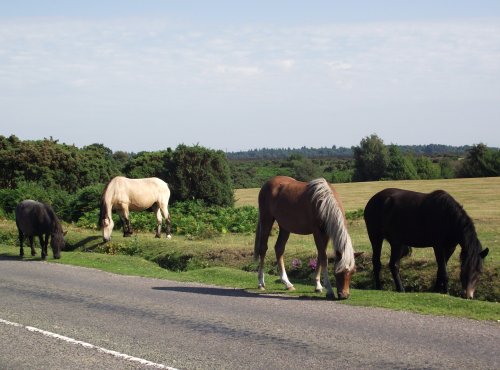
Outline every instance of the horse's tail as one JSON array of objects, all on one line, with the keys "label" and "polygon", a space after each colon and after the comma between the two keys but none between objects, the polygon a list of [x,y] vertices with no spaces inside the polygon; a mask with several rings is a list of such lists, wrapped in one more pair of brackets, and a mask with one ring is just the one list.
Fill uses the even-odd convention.
[{"label": "horse's tail", "polygon": [[351,239],[346,226],[345,217],[341,207],[328,183],[325,179],[321,178],[312,181],[308,183],[308,191],[310,192],[313,204],[315,205],[318,216],[328,236],[332,239],[334,250],[340,254],[341,258],[335,264],[335,273],[339,273],[347,269],[352,270],[355,264],[354,256],[354,252]]},{"label": "horse's tail", "polygon": [[403,246],[402,253],[402,257],[411,256],[412,254],[412,248],[408,246]]},{"label": "horse's tail", "polygon": [[255,262],[259,258],[261,250],[260,236],[261,232],[261,227],[260,212],[259,214],[259,218],[257,224],[255,240],[254,249],[254,258]]},{"label": "horse's tail", "polygon": [[266,243],[262,243],[263,224],[270,215],[266,213],[266,204],[268,204],[267,194],[269,193],[269,187],[266,183],[259,192],[258,197],[258,220],[256,230],[255,242],[254,247],[254,260],[256,260],[262,255],[266,253],[267,249]]}]

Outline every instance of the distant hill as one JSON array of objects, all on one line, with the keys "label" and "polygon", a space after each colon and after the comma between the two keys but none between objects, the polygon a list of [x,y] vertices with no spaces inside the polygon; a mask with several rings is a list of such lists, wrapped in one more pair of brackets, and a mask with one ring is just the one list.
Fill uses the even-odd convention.
[{"label": "distant hill", "polygon": [[[228,152],[226,154],[228,159],[234,160],[269,159],[284,159],[294,155],[299,155],[308,158],[347,158],[353,156],[352,148],[334,146],[330,147],[310,148],[306,147],[296,148],[268,148],[254,149],[246,151]],[[435,156],[442,156],[446,155],[457,156],[462,156],[472,147],[468,145],[462,146],[453,146],[438,144],[430,144],[426,145],[397,145],[401,152],[406,153],[412,153],[416,155]]]}]

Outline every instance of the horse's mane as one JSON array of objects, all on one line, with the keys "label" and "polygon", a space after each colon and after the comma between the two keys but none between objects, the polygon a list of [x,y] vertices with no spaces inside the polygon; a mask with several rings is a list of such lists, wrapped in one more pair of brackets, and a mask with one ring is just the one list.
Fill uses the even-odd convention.
[{"label": "horse's mane", "polygon": [[448,193],[442,190],[437,190],[429,194],[429,197],[438,208],[438,214],[445,214],[454,229],[453,231],[462,237],[459,238],[462,249],[460,255],[460,257],[462,268],[466,267],[473,270],[475,266],[482,266],[479,262],[482,247],[477,235],[473,221],[460,204]]},{"label": "horse's mane", "polygon": [[99,218],[97,223],[99,230],[101,227],[102,221],[104,217],[107,213],[107,205],[105,201],[105,195],[111,182],[111,179],[106,185],[101,195],[100,200],[100,209]]},{"label": "horse's mane", "polygon": [[56,214],[51,205],[44,203],[42,203],[42,204],[51,220],[51,229],[52,233],[63,233],[62,226],[59,219]]},{"label": "horse's mane", "polygon": [[313,203],[316,204],[318,213],[327,234],[332,240],[335,251],[338,251],[342,256],[340,260],[335,262],[335,273],[339,273],[347,269],[352,270],[355,264],[354,257],[354,252],[351,239],[347,231],[343,212],[334,195],[329,185],[325,179],[321,178],[310,181],[307,185],[308,192],[310,192]]}]

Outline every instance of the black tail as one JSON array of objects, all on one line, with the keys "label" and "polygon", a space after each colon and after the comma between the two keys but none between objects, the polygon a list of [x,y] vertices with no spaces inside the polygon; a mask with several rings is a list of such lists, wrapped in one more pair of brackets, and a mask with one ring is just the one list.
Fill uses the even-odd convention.
[{"label": "black tail", "polygon": [[256,232],[254,248],[254,260],[257,261],[260,255],[260,248],[261,250],[260,241],[261,225],[260,218],[260,214],[259,212],[259,217],[257,225]]},{"label": "black tail", "polygon": [[411,256],[412,254],[412,248],[408,246],[403,246],[402,253],[402,257]]}]

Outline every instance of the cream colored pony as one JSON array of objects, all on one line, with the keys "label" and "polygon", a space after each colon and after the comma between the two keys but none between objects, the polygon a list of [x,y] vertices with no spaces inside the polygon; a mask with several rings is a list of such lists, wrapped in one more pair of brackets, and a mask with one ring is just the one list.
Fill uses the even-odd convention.
[{"label": "cream colored pony", "polygon": [[102,230],[104,241],[109,241],[114,225],[112,218],[112,211],[116,210],[120,217],[123,223],[124,236],[130,236],[133,232],[129,217],[129,212],[146,210],[151,208],[156,214],[157,222],[156,237],[159,238],[161,234],[162,218],[162,213],[166,223],[166,235],[169,240],[171,237],[171,232],[170,228],[171,222],[168,210],[168,204],[170,196],[170,191],[168,185],[162,180],[158,178],[128,179],[130,178],[119,176],[112,179],[105,188],[101,197],[99,224]]}]

